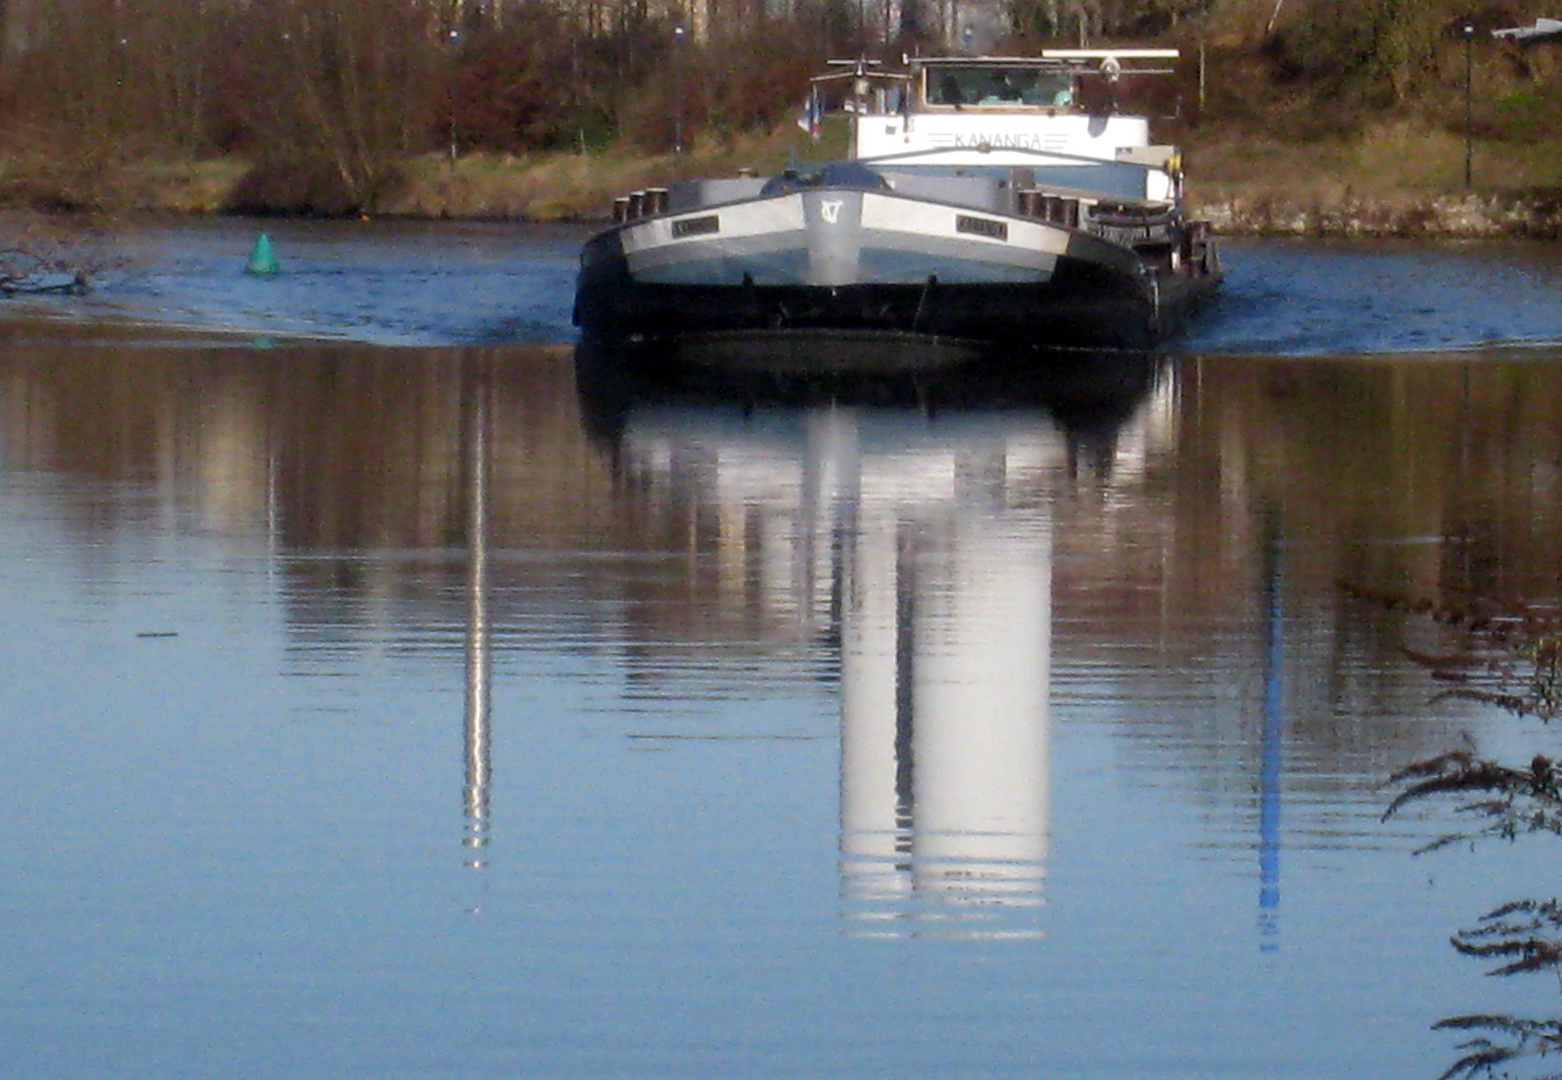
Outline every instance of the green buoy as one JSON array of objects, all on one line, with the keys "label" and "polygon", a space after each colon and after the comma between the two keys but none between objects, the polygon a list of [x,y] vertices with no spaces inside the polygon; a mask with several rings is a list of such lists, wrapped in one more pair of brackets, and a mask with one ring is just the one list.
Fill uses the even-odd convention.
[{"label": "green buoy", "polygon": [[245,269],[247,273],[254,275],[274,275],[280,272],[280,268],[273,251],[272,245],[268,235],[263,233],[258,236]]}]

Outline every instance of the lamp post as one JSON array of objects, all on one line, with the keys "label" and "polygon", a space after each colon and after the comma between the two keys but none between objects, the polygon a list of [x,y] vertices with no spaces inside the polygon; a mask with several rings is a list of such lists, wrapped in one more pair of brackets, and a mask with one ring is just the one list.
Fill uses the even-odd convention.
[{"label": "lamp post", "polygon": [[449,104],[449,141],[448,152],[450,165],[453,169],[458,159],[458,135],[456,81],[460,41],[460,30],[452,27],[447,32],[446,38],[451,59],[450,69]]},{"label": "lamp post", "polygon": [[684,26],[680,24],[674,27],[675,115],[675,154],[682,155],[684,151],[683,128],[684,107],[683,100],[684,67],[683,44],[686,32]]},{"label": "lamp post", "polygon": [[1464,184],[1467,189],[1472,188],[1473,134],[1473,41],[1477,30],[1473,19],[1467,18],[1461,24],[1460,31],[1465,43],[1466,62],[1465,97],[1465,121],[1464,125],[1465,143]]}]

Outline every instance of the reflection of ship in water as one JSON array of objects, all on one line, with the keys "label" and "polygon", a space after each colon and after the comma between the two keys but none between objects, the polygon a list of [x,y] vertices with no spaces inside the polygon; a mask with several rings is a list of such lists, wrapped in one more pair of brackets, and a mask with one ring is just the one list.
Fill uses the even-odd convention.
[{"label": "reflection of ship in water", "polygon": [[[0,362],[0,422],[7,440],[0,474],[57,478],[56,514],[88,574],[112,580],[129,538],[197,524],[248,566],[260,537],[287,630],[289,676],[334,675],[371,656],[432,660],[468,672],[464,759],[449,757],[465,796],[462,860],[489,859],[487,662],[537,642],[615,652],[629,692],[669,701],[691,671],[734,695],[798,675],[796,641],[822,642],[831,674],[849,666],[852,692],[880,695],[879,723],[899,721],[900,745],[866,737],[880,778],[862,789],[892,832],[851,837],[888,856],[848,855],[850,896],[904,896],[875,910],[906,911],[935,893],[909,871],[929,817],[934,699],[911,692],[939,668],[925,635],[962,625],[953,598],[1007,553],[1070,566],[1032,606],[1067,614],[1070,656],[1128,681],[1196,668],[1207,685],[1246,685],[1242,706],[1209,708],[1199,695],[1150,695],[1109,724],[1124,773],[1177,785],[1189,803],[1257,832],[1261,930],[1276,941],[1282,749],[1288,836],[1306,828],[1349,845],[1348,817],[1310,812],[1359,794],[1402,761],[1436,752],[1458,738],[1457,726],[1424,719],[1424,672],[1404,663],[1396,626],[1354,614],[1333,583],[1395,580],[1416,596],[1483,588],[1557,564],[1557,530],[1537,529],[1530,462],[1557,460],[1559,383],[1542,396],[1502,366],[1323,365],[1316,378],[1298,379],[1295,361],[1196,360],[1146,396],[1080,388],[1060,403],[1043,387],[977,381],[866,389],[912,408],[767,408],[763,386],[742,396],[752,407],[658,409],[671,393],[608,394],[560,347],[395,354],[337,348],[291,351],[288,363],[195,350],[19,351]],[[1054,461],[1031,481],[1018,454],[986,449],[1029,425]],[[1448,481],[1413,485],[1390,507],[1380,495],[1408,471]],[[1020,538],[974,531],[971,518],[1029,528]],[[1383,537],[1469,537],[1456,545],[1385,543]],[[645,456],[659,424],[667,428],[667,461]],[[1053,678],[1053,701],[1072,706],[1075,684]],[[1125,368],[1124,388],[1154,380]],[[742,447],[753,471],[734,469]]]},{"label": "reflection of ship in water", "polygon": [[465,644],[464,807],[466,819],[466,866],[475,869],[485,868],[489,826],[490,728],[490,683],[492,662],[488,600],[488,507],[489,429],[492,421],[490,388],[486,379],[469,377],[464,380],[462,399],[462,455],[467,491],[467,631]]},{"label": "reflection of ship in water", "polygon": [[1038,419],[993,444],[924,446],[910,452],[854,455],[846,500],[851,519],[842,549],[841,648],[841,878],[849,915],[865,920],[909,915],[939,920],[982,913],[984,905],[1034,906],[1040,902],[1048,841],[1051,519],[1041,474],[1062,464],[1052,434]]},{"label": "reflection of ship in water", "polygon": [[[1026,349],[1018,346],[984,350],[963,363],[943,366],[918,360],[915,351],[942,348],[938,343],[917,345],[895,338],[884,344],[902,358],[895,372],[860,373],[854,361],[766,364],[763,352],[744,363],[691,363],[676,343],[634,344],[587,339],[575,351],[575,369],[585,417],[609,436],[632,403],[669,397],[685,402],[769,404],[808,407],[824,402],[860,405],[913,406],[930,413],[942,409],[996,410],[1044,408],[1077,436],[1114,428],[1126,418],[1128,410],[1147,393],[1160,365],[1156,355],[1132,351]],[[810,356],[839,352],[852,356],[863,347],[858,338],[812,337],[805,344]]]},{"label": "reflection of ship in water", "polygon": [[1021,935],[1038,933],[1049,839],[1049,702],[1053,499],[1084,456],[1096,457],[1111,430],[1071,435],[1050,412],[1035,408],[967,413],[834,405],[812,408],[691,404],[664,400],[626,403],[615,434],[620,465],[627,473],[754,525],[744,531],[761,544],[788,543],[796,553],[793,611],[817,613],[816,635],[838,643],[841,687],[840,858],[843,911],[856,933],[889,934]]}]

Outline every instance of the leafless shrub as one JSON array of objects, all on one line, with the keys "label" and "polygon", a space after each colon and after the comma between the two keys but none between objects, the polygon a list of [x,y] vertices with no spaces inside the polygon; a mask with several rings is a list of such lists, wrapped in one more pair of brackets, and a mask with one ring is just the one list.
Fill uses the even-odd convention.
[{"label": "leafless shrub", "polygon": [[[1502,1068],[1521,1059],[1545,1057],[1562,1051],[1562,1020],[1533,1021],[1509,1016],[1476,1014],[1445,1019],[1433,1026],[1438,1030],[1483,1030],[1507,1041],[1500,1042],[1489,1036],[1481,1036],[1459,1045],[1463,1054],[1438,1080],[1467,1080],[1479,1076],[1494,1078],[1512,1078],[1514,1074]],[[1552,1070],[1532,1075],[1532,1080],[1560,1080],[1562,1074]]]},{"label": "leafless shrub", "polygon": [[[1458,933],[1451,942],[1461,954],[1480,959],[1501,959],[1506,961],[1487,973],[1497,976],[1543,972],[1562,975],[1562,902],[1526,900],[1509,903],[1483,916],[1478,927]],[[1465,1080],[1477,1076],[1512,1076],[1504,1067],[1523,1059],[1540,1059],[1562,1052],[1562,1019],[1532,1020],[1497,1014],[1472,1014],[1447,1018],[1434,1025],[1436,1029],[1484,1033],[1458,1046],[1463,1055],[1443,1074],[1441,1080]],[[1558,1073],[1550,1070],[1540,1076],[1556,1078]]]},{"label": "leafless shrub", "polygon": [[1455,811],[1484,821],[1479,828],[1454,832],[1438,838],[1423,851],[1460,841],[1487,838],[1513,839],[1521,834],[1547,832],[1562,835],[1562,798],[1558,791],[1558,778],[1553,761],[1537,753],[1527,768],[1517,768],[1477,757],[1465,750],[1454,750],[1407,766],[1390,777],[1389,784],[1401,788],[1382,816],[1387,819],[1409,805],[1429,799],[1452,797],[1461,800]]},{"label": "leafless shrub", "polygon": [[[1472,598],[1464,604],[1438,604],[1342,585],[1351,596],[1387,609],[1419,615],[1462,634],[1462,648],[1441,656],[1405,649],[1407,656],[1427,669],[1435,680],[1455,684],[1433,696],[1433,702],[1457,698],[1482,702],[1548,724],[1562,709],[1562,619],[1556,612],[1523,602]],[[1539,833],[1562,834],[1562,778],[1553,759],[1537,752],[1525,766],[1480,757],[1470,749],[1456,749],[1404,766],[1388,780],[1398,790],[1382,816],[1387,819],[1408,807],[1430,801],[1452,801],[1454,813],[1474,819],[1477,824],[1438,837],[1424,851],[1459,841],[1508,840]],[[1498,963],[1488,974],[1500,976],[1549,972],[1562,978],[1562,901],[1525,899],[1508,903],[1482,916],[1476,927],[1455,933],[1450,942],[1461,955]],[[1532,1019],[1500,1014],[1468,1014],[1442,1019],[1433,1028],[1477,1034],[1457,1047],[1460,1055],[1439,1080],[1515,1077],[1514,1065],[1537,1066],[1542,1060],[1562,1052],[1562,1019]],[[1524,1074],[1540,1080],[1562,1080],[1562,1072],[1532,1070]]]}]

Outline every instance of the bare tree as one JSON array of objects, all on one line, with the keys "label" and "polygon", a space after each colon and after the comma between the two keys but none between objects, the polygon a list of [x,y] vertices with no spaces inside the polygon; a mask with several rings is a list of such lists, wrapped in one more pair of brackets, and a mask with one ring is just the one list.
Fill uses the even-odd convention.
[{"label": "bare tree", "polygon": [[397,161],[432,145],[434,104],[438,100],[443,40],[440,14],[413,0],[273,0],[266,8],[254,10],[245,41],[240,114],[262,159],[321,167],[334,176],[349,199],[361,206]]}]

